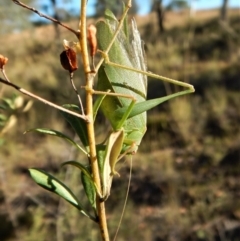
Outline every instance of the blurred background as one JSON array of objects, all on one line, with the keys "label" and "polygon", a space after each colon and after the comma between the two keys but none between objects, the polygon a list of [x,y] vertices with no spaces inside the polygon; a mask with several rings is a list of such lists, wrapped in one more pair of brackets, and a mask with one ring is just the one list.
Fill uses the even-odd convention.
[{"label": "blurred background", "polygon": [[[128,202],[119,235],[117,240],[186,241],[240,241],[240,235],[240,37],[240,0],[193,1],[146,1],[134,0],[130,15],[136,18],[139,30],[144,41],[149,70],[158,74],[190,83],[195,86],[196,92],[165,103],[148,112],[148,131],[144,137],[138,152],[133,158],[133,171]],[[36,127],[44,127],[58,130],[74,138],[74,132],[55,109],[21,95],[11,88],[0,84],[0,126],[0,241],[59,241],[100,240],[97,226],[55,195],[42,189],[31,180],[27,168],[38,167],[56,176],[73,189],[76,195],[87,205],[80,182],[80,172],[74,168],[59,168],[62,162],[73,159],[82,161],[84,157],[67,143],[60,139],[34,133],[24,134],[24,131]],[[10,80],[14,83],[60,105],[67,103],[78,103],[69,81],[68,72],[60,67],[59,56],[63,49],[62,40],[76,41],[73,35],[66,30],[16,5],[11,1],[0,1],[0,53],[9,59],[5,69]],[[112,192],[106,204],[110,234],[113,238],[121,214],[129,176],[129,165],[127,157],[127,162],[121,163],[119,172],[121,176],[114,179]],[[24,2],[44,13],[60,20],[74,29],[78,29],[79,15],[79,1],[29,0]],[[105,8],[110,8],[120,18],[122,4],[120,0],[104,0],[94,1],[88,0],[89,23],[96,23],[103,15]],[[148,85],[148,98],[153,98],[177,91],[178,89],[160,81],[149,78]],[[97,140],[102,141],[105,137],[107,122],[100,113],[96,127]],[[75,72],[74,79],[76,86],[84,85],[80,58],[79,69]],[[80,90],[81,94],[84,100],[84,92]]]}]

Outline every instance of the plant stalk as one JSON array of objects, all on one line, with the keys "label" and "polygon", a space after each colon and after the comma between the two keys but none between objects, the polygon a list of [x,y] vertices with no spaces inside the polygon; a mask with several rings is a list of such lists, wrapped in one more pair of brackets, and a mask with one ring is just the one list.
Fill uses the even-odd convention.
[{"label": "plant stalk", "polygon": [[[92,92],[93,82],[95,74],[91,72],[88,52],[87,43],[86,20],[86,16],[87,0],[81,0],[81,6],[80,25],[79,27],[81,35],[79,36],[79,40],[81,47],[82,52],[81,53],[86,80],[86,114],[90,121],[87,123],[87,127],[89,146],[90,163],[92,171],[93,179],[98,189],[98,190],[102,190],[98,163],[97,158],[95,138],[93,115],[93,96]],[[101,201],[98,195],[96,202],[97,209],[98,215],[99,225],[101,236],[103,241],[109,241],[109,236],[107,226],[106,216],[105,209],[105,202]]]}]

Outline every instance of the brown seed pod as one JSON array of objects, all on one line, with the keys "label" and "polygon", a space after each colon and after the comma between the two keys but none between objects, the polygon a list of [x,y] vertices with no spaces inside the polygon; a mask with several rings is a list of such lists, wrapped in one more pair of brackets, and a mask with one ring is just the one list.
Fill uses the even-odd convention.
[{"label": "brown seed pod", "polygon": [[96,34],[97,30],[95,26],[92,24],[91,23],[88,27],[87,31],[88,35],[87,37],[90,49],[90,56],[92,56],[92,57],[96,54],[97,50],[97,41]]},{"label": "brown seed pod", "polygon": [[7,61],[8,63],[8,58],[7,58],[2,55],[0,55],[0,69],[3,69],[4,65],[6,65]]},{"label": "brown seed pod", "polygon": [[76,52],[71,48],[67,48],[67,49],[63,51],[60,55],[60,60],[61,64],[63,67],[63,68],[67,70],[71,73],[78,69],[77,59]]}]

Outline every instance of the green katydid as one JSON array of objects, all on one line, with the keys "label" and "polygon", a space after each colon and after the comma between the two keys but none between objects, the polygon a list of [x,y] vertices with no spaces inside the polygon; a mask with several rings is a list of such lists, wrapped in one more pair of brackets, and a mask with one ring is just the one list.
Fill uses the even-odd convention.
[{"label": "green katydid", "polygon": [[[110,121],[113,131],[109,138],[110,148],[106,148],[105,153],[106,162],[105,166],[109,165],[111,170],[109,170],[109,167],[104,170],[103,179],[108,179],[104,176],[110,176],[109,183],[103,181],[103,188],[106,184],[110,188],[112,175],[115,173],[114,167],[116,163],[120,158],[115,158],[122,153],[135,153],[137,150],[146,131],[146,111],[172,98],[194,92],[194,87],[189,84],[154,74],[146,71],[146,64],[144,56],[143,44],[136,26],[136,22],[132,19],[132,24],[130,32],[127,25],[127,19],[123,17],[119,22],[111,12],[107,10],[105,20],[97,23],[97,36],[99,49],[102,54],[105,61],[101,66],[98,73],[97,93],[105,95],[101,100],[101,108],[106,118]],[[188,89],[164,97],[148,100],[146,100],[147,84],[147,76],[166,81],[186,88]],[[110,143],[111,135],[115,135],[120,132],[124,133],[121,144],[118,140],[117,146]],[[109,158],[109,151],[115,153],[113,158]],[[120,27],[124,22],[124,28]],[[124,17],[127,10],[125,10]]]}]

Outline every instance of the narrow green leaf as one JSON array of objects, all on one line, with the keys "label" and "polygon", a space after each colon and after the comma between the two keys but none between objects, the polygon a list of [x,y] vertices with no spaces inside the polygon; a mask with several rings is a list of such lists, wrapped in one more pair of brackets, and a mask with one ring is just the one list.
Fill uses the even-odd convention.
[{"label": "narrow green leaf", "polygon": [[67,161],[62,164],[62,166],[68,165],[72,165],[80,169],[81,170],[81,174],[82,182],[84,189],[88,199],[91,204],[93,208],[96,208],[96,190],[100,195],[100,192],[98,192],[95,184],[89,171],[89,168],[88,168],[80,163],[81,162],[73,161]]},{"label": "narrow green leaf", "polygon": [[[166,96],[159,98],[157,98],[136,103],[133,108],[128,118],[130,118],[140,114],[151,109],[156,106],[162,103],[171,99],[179,96],[188,94],[193,93],[189,90],[184,90],[186,91],[183,91]],[[121,116],[127,111],[128,107],[126,106],[116,110],[115,114],[117,115],[115,116]]]},{"label": "narrow green leaf", "polygon": [[96,210],[96,192],[95,185],[93,183],[92,178],[88,178],[90,177],[84,174],[86,173],[82,172],[81,171],[81,176],[82,184],[83,184],[86,195],[92,207]]},{"label": "narrow green leaf", "polygon": [[87,177],[91,179],[91,175],[89,171],[86,167],[87,166],[85,166],[80,163],[76,161],[72,160],[73,161],[68,161],[63,163],[61,166],[70,165],[72,165],[80,169]]},{"label": "narrow green leaf", "polygon": [[76,197],[68,187],[60,181],[50,174],[47,173],[41,170],[34,168],[30,168],[29,171],[31,176],[36,183],[45,189],[58,195],[67,201],[79,210],[86,216],[92,219],[93,219],[90,215],[85,212]]},{"label": "narrow green leaf", "polygon": [[7,120],[7,116],[3,114],[0,114],[0,120],[2,121],[6,121]]},{"label": "narrow green leaf", "polygon": [[[96,100],[94,103],[93,110],[93,119],[95,122],[96,116],[100,107],[102,103],[102,102],[106,96],[106,94],[104,95],[100,95]],[[107,92],[111,92],[109,91],[111,90],[107,91]]]},{"label": "narrow green leaf", "polygon": [[35,128],[33,129],[28,130],[24,133],[32,132],[33,131],[38,132],[40,133],[54,136],[65,139],[67,141],[78,148],[79,149],[84,153],[87,155],[89,154],[79,145],[73,140],[71,138],[60,132],[52,129],[44,128]]},{"label": "narrow green leaf", "polygon": [[8,98],[4,98],[1,100],[5,103],[4,104],[6,107],[7,108],[13,109],[14,105],[13,107],[13,100],[12,100]]},{"label": "narrow green leaf", "polygon": [[5,110],[7,109],[7,106],[4,104],[0,104],[0,109]]},{"label": "narrow green leaf", "polygon": [[[75,116],[69,114],[65,112],[61,112],[61,113],[69,124],[70,124],[79,137],[83,145],[87,148],[89,144],[88,145],[88,140],[86,124],[85,120],[82,119]],[[68,104],[62,106],[70,110],[72,110],[78,112],[80,112],[79,106]]]}]

